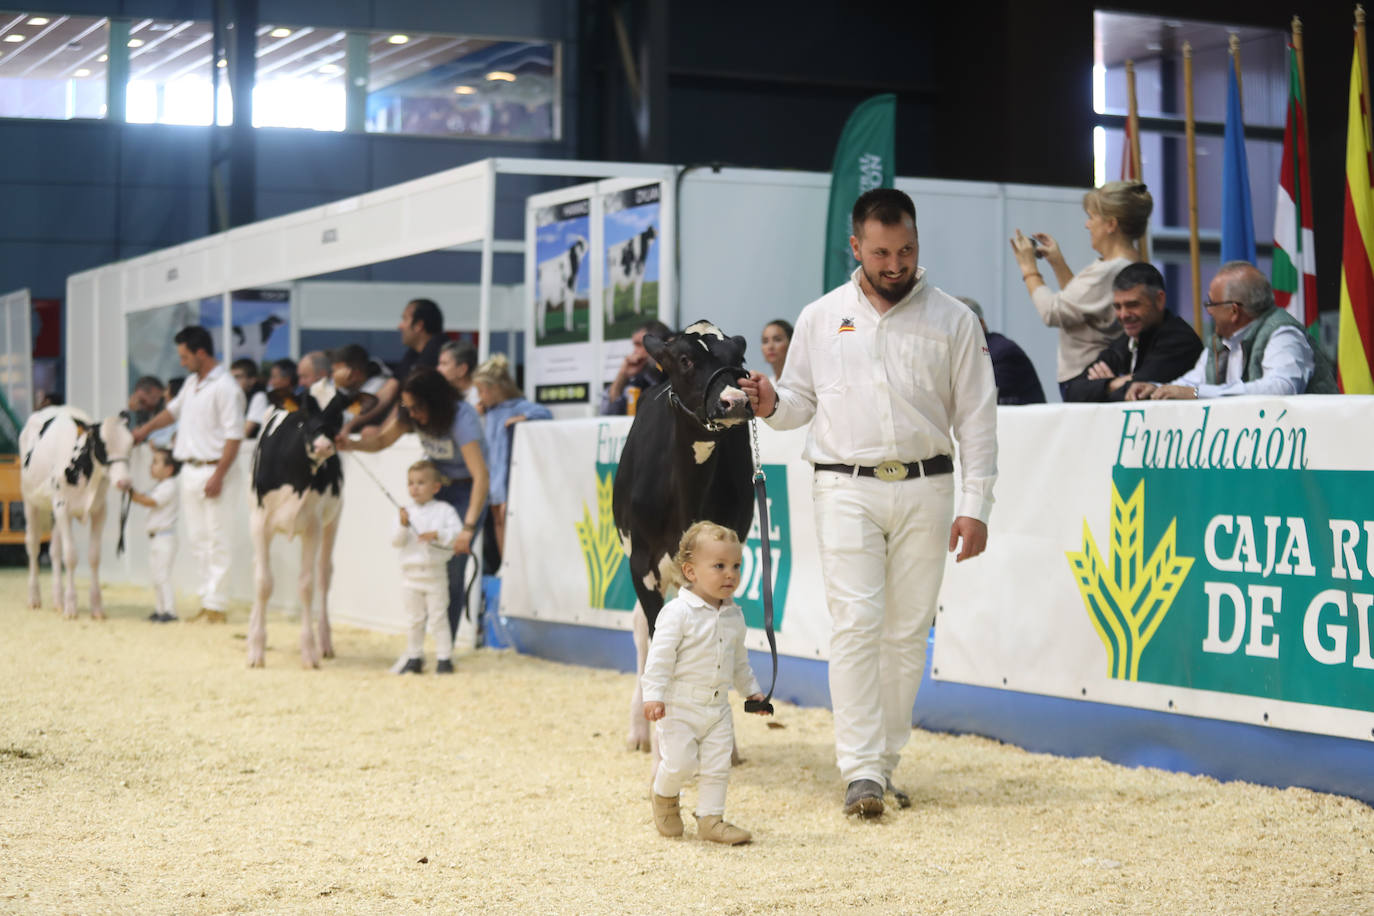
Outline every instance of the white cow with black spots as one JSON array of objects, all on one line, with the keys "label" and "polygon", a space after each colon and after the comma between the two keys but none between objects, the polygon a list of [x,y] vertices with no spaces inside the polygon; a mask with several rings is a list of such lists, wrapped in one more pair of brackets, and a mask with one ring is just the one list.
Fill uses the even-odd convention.
[{"label": "white cow with black spots", "polygon": [[650,248],[656,237],[656,230],[651,224],[638,234],[608,247],[607,252],[607,272],[605,294],[605,318],[608,326],[616,321],[614,306],[616,293],[623,289],[632,289],[632,308],[635,315],[642,315],[642,288],[647,267]]},{"label": "white cow with black spots", "polygon": [[41,607],[38,566],[43,530],[51,525],[50,557],[52,562],[54,603],[68,620],[77,616],[74,570],[76,559],[74,522],[90,521],[88,560],[91,569],[90,604],[92,619],[104,619],[99,574],[102,530],[107,508],[108,487],[112,481],[118,490],[127,490],[130,484],[128,461],[134,442],[124,414],[113,416],[96,425],[85,413],[71,406],[54,406],[33,413],[20,432],[21,488],[26,520],[26,545],[29,563],[29,606]]}]

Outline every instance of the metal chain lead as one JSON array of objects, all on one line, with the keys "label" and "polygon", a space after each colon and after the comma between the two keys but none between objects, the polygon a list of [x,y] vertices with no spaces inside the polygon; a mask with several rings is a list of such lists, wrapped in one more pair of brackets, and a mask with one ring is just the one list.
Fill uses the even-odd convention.
[{"label": "metal chain lead", "polygon": [[754,480],[766,480],[766,476],[762,468],[761,453],[758,440],[757,423],[756,418],[749,421],[751,433],[752,454],[754,467]]}]

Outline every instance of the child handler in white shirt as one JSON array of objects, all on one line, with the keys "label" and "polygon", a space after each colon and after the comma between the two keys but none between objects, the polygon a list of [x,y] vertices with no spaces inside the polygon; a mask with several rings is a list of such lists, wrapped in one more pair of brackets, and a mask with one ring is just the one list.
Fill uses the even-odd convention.
[{"label": "child handler in white shirt", "polygon": [[410,508],[401,508],[392,544],[399,548],[403,583],[403,605],[409,616],[408,659],[400,673],[421,673],[426,621],[434,639],[437,659],[436,674],[451,674],[454,670],[452,659],[452,637],[447,616],[449,597],[447,563],[463,524],[454,508],[446,501],[434,499],[443,484],[437,467],[429,460],[420,460],[409,466],[407,485],[413,504]]},{"label": "child handler in white shirt", "polygon": [[722,820],[734,739],[728,691],[731,684],[750,699],[763,700],[763,694],[749,664],[744,641],[747,626],[740,608],[732,599],[740,580],[742,550],[736,532],[711,522],[697,522],[683,534],[675,560],[688,584],[659,614],[641,680],[645,718],[656,723],[660,758],[654,778],[652,806],[655,826],[663,836],[682,836],[683,824],[679,810],[679,789],[695,772],[699,775],[696,817],[700,838],[733,846],[750,841],[750,833]]},{"label": "child handler in white shirt", "polygon": [[154,594],[154,609],[148,619],[154,622],[163,623],[178,620],[175,610],[175,597],[171,580],[173,560],[175,556],[178,510],[178,486],[174,479],[180,468],[180,462],[176,462],[168,448],[155,448],[149,473],[155,482],[147,494],[131,491],[132,501],[151,509],[145,528],[150,539],[148,559]]}]

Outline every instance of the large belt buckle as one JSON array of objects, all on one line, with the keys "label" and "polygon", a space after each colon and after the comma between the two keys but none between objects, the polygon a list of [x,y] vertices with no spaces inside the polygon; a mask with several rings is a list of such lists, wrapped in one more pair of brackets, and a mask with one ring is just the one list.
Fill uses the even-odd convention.
[{"label": "large belt buckle", "polygon": [[902,462],[895,460],[889,460],[881,463],[875,467],[875,476],[881,480],[890,482],[903,480],[909,475],[908,467]]}]

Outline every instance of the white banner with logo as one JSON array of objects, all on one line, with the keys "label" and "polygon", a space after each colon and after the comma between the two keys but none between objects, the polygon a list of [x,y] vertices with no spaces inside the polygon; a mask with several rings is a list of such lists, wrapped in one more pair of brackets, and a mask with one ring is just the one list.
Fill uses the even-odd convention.
[{"label": "white banner with logo", "polygon": [[[608,418],[520,424],[511,464],[506,559],[502,572],[501,610],[505,615],[556,623],[629,630],[636,598],[629,580],[629,567],[612,516],[613,476],[633,418]],[[759,440],[768,489],[776,630],[779,653],[810,659],[827,658],[830,626],[820,574],[810,494],[812,468],[799,458],[807,430],[776,432],[760,423]],[[746,644],[754,650],[768,650],[762,626],[761,540],[757,520],[746,541],[741,585],[736,597],[750,626]]]},{"label": "white banner with logo", "polygon": [[999,411],[1000,470],[987,553],[975,561],[949,566],[942,591],[933,664],[934,677],[945,680],[1369,740],[1374,731],[1374,425],[1374,397],[1307,396],[1094,406],[1009,408]]}]

